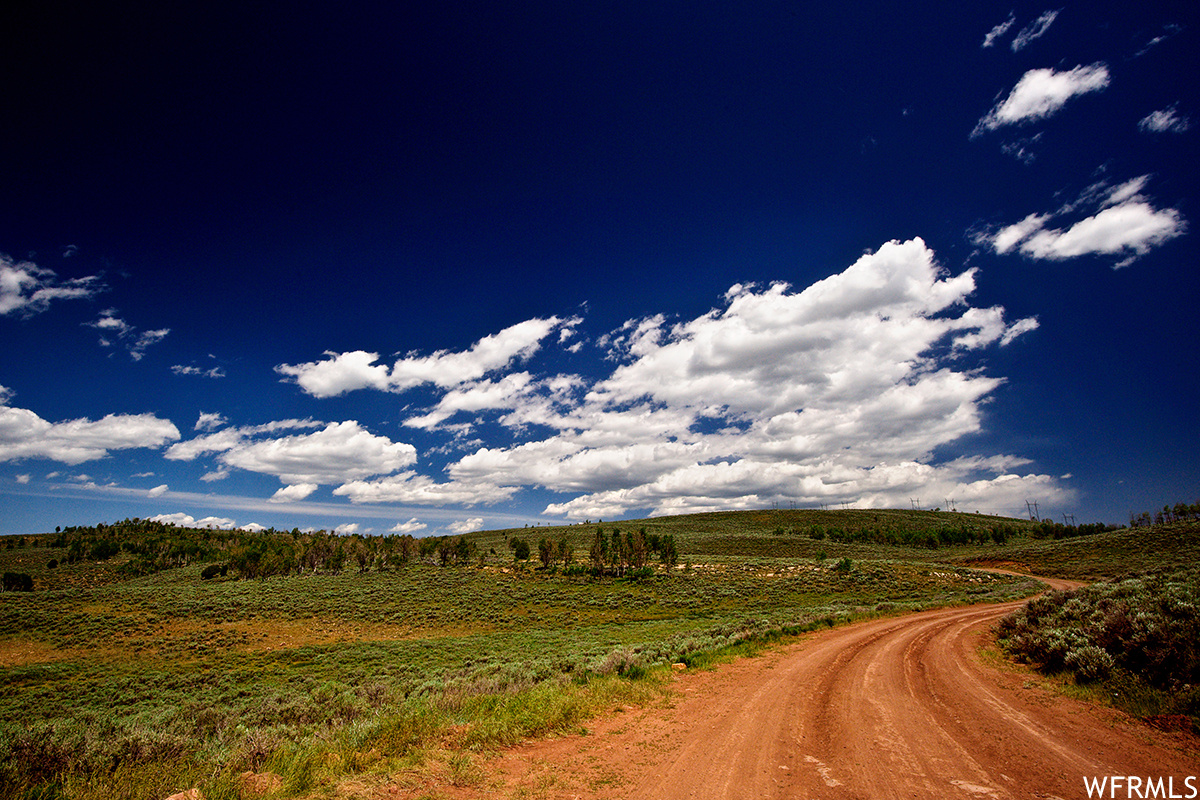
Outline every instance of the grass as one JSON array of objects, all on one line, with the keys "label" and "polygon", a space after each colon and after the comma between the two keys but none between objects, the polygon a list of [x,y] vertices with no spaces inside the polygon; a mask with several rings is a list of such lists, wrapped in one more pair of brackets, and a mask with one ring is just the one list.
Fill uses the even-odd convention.
[{"label": "grass", "polygon": [[[772,639],[854,619],[944,605],[1015,599],[1038,591],[1035,582],[973,571],[969,564],[1021,561],[1066,570],[1081,541],[1034,541],[1030,523],[964,513],[770,510],[626,521],[601,525],[676,537],[681,564],[633,581],[513,564],[510,538],[569,540],[583,564],[597,524],[471,533],[477,554],[468,567],[419,562],[386,571],[203,580],[202,562],[132,578],[121,576],[122,557],[47,566],[51,559],[65,562],[63,548],[46,548],[49,537],[29,537],[0,552],[0,569],[31,574],[36,591],[0,594],[0,798],[161,798],[190,786],[201,786],[209,800],[239,797],[238,774],[269,770],[283,777],[285,794],[307,794],[359,777],[434,764],[462,787],[478,778],[474,754],[532,736],[578,731],[598,711],[656,701],[675,661],[697,669],[740,654],[751,654]],[[971,532],[972,544],[927,548],[849,540],[917,530]],[[1133,552],[1120,537],[1105,541],[1094,563],[1109,559],[1125,567]],[[1014,534],[1003,546],[980,534],[1003,524]],[[1184,559],[1192,544],[1174,544]]]},{"label": "grass", "polygon": [[999,556],[1036,574],[1084,580],[1098,580],[1151,570],[1190,566],[1200,562],[1200,527],[1195,523],[1176,522],[1147,528],[1122,529],[1074,539],[1052,540],[1025,540],[991,553],[966,554],[953,560],[959,563],[989,563]]}]

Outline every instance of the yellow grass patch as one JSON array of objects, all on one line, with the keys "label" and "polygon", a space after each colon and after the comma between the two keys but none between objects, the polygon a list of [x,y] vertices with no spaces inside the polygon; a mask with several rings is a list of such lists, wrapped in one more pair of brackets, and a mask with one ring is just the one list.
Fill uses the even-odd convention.
[{"label": "yellow grass patch", "polygon": [[41,663],[48,663],[65,660],[78,656],[82,651],[75,649],[59,649],[48,643],[30,640],[9,640],[0,642],[0,667],[13,667]]}]

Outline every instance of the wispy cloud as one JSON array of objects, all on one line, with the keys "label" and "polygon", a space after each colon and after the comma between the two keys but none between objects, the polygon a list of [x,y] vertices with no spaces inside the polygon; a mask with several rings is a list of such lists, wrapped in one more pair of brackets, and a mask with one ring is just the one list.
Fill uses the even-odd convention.
[{"label": "wispy cloud", "polygon": [[27,316],[45,311],[51,302],[66,299],[89,299],[108,289],[96,275],[61,281],[52,270],[40,267],[29,261],[16,262],[7,255],[0,253],[0,316],[14,314]]},{"label": "wispy cloud", "polygon": [[216,412],[205,412],[201,411],[197,420],[194,429],[198,431],[212,431],[225,426],[229,420],[223,415]]},{"label": "wispy cloud", "polygon": [[1105,89],[1110,84],[1110,76],[1106,65],[1098,62],[1087,66],[1079,66],[1067,71],[1058,71],[1048,68],[1031,70],[1025,73],[1008,95],[997,103],[977,124],[970,137],[975,138],[986,132],[1010,125],[1027,123],[1044,119],[1056,113],[1073,97]]},{"label": "wispy cloud", "polygon": [[198,376],[216,379],[226,377],[226,373],[219,367],[215,367],[205,370],[193,365],[172,365],[171,370],[175,375],[190,376]]},{"label": "wispy cloud", "polygon": [[133,360],[141,360],[149,347],[163,340],[171,331],[166,328],[140,332],[120,317],[117,309],[109,309],[102,312],[98,319],[86,325],[101,331],[100,344],[104,347],[113,347],[119,343],[124,345]]},{"label": "wispy cloud", "polygon": [[1183,133],[1190,128],[1189,118],[1178,115],[1177,104],[1173,104],[1169,107],[1151,113],[1139,121],[1138,127],[1141,131],[1151,133]]},{"label": "wispy cloud", "polygon": [[1023,137],[1013,141],[1002,144],[1001,147],[1002,152],[1013,157],[1024,164],[1031,165],[1036,159],[1037,155],[1034,148],[1040,140],[1043,134],[1039,133],[1031,137]]},{"label": "wispy cloud", "polygon": [[1011,11],[1008,18],[994,27],[986,34],[980,47],[987,48],[993,47],[996,41],[1005,35],[1015,22],[1015,16]]},{"label": "wispy cloud", "polygon": [[[278,514],[282,508],[268,498],[206,492],[171,490],[168,496],[172,503],[192,510],[188,512],[175,512],[169,516],[178,524],[184,525],[190,519],[197,523],[223,519],[227,525],[247,529],[264,529],[256,523],[237,523],[234,517],[238,515]],[[377,520],[386,525],[394,524],[398,514],[404,513],[406,509],[392,505],[349,505],[344,502],[315,502],[307,500],[289,503],[284,509],[290,515],[300,515],[326,520],[322,525],[328,529],[345,520]],[[67,483],[49,483],[23,491],[55,498],[85,498],[91,500],[99,498],[125,503],[146,499],[146,489],[123,486],[115,484],[99,485],[88,476],[78,476]],[[462,510],[454,508],[422,507],[420,513],[423,520],[415,530],[424,530],[435,525],[444,527],[464,516]],[[489,510],[483,517],[491,524],[503,527],[519,527],[530,520],[528,515],[501,510]],[[220,510],[220,517],[204,517],[193,509]],[[47,479],[63,477],[58,475],[46,475]]]},{"label": "wispy cloud", "polygon": [[1056,19],[1062,9],[1045,12],[1019,32],[1014,38],[1010,45],[1013,52],[1017,52],[1027,47],[1030,43],[1044,35]]},{"label": "wispy cloud", "polygon": [[1162,33],[1151,38],[1134,54],[1134,58],[1138,58],[1147,54],[1150,50],[1174,37],[1183,31],[1183,27],[1174,23],[1163,25]]}]

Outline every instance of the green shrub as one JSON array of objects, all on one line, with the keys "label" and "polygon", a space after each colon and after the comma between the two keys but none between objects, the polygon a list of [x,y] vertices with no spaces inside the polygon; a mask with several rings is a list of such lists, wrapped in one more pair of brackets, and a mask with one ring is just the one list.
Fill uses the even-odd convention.
[{"label": "green shrub", "polygon": [[1080,681],[1089,682],[1101,679],[1109,676],[1115,664],[1113,657],[1104,649],[1095,645],[1085,645],[1069,652],[1064,659],[1065,666],[1072,670]]},{"label": "green shrub", "polygon": [[1044,594],[998,622],[997,633],[1005,649],[1015,657],[1051,672],[1068,670],[1080,684],[1104,680],[1119,673],[1133,677],[1155,690],[1184,696],[1200,679],[1200,570],[1194,568],[1165,573],[1151,573],[1118,581],[1098,583],[1068,592],[1056,591]]}]

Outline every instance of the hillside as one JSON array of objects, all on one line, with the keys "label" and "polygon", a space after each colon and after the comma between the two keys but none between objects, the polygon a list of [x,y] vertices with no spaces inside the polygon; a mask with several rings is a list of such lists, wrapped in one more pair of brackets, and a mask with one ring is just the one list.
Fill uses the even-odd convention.
[{"label": "hillside", "polygon": [[658,683],[643,680],[673,663],[698,668],[723,651],[842,622],[935,607],[1017,599],[1039,591],[1032,580],[977,571],[971,565],[1019,563],[1036,571],[1104,573],[1196,558],[1197,525],[1103,532],[954,512],[762,510],[480,532],[454,537],[342,537],[323,532],[198,530],[133,520],[2,540],[0,569],[29,577],[33,590],[0,594],[0,788],[0,796],[158,797],[201,783],[208,798],[237,796],[230,787],[239,771],[272,768],[296,792],[366,770],[365,752],[384,766],[433,756],[443,748],[485,748],[552,731],[572,730],[598,708],[648,700]]}]

